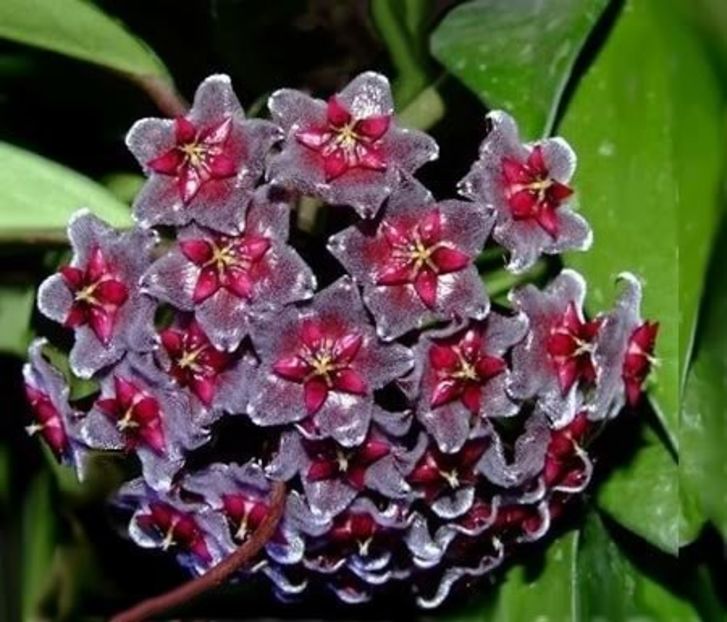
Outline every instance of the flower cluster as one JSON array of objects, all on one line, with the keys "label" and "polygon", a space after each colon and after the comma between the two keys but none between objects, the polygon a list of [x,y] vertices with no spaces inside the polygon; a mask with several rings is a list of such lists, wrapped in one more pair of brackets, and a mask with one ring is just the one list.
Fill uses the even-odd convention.
[{"label": "flower cluster", "polygon": [[[41,435],[59,460],[83,474],[92,451],[115,451],[138,456],[140,477],[122,486],[113,503],[128,517],[126,533],[140,546],[167,550],[193,573],[203,573],[246,541],[269,512],[271,481],[285,481],[288,490],[284,518],[246,573],[266,575],[281,598],[290,599],[314,584],[327,586],[344,602],[362,603],[391,581],[410,587],[422,607],[438,606],[454,586],[490,572],[518,545],[541,538],[571,499],[587,486],[593,468],[587,446],[607,420],[638,400],[651,367],[658,325],[640,318],[640,282],[624,273],[614,309],[593,316],[584,313],[586,283],[575,271],[564,269],[543,290],[529,284],[512,289],[507,303],[491,303],[475,261],[487,243],[504,247],[512,273],[523,273],[542,255],[589,247],[590,227],[573,209],[575,154],[560,137],[522,144],[514,120],[501,111],[488,114],[491,129],[470,172],[460,184],[460,198],[436,201],[413,173],[438,155],[436,142],[422,132],[398,127],[386,78],[365,72],[326,102],[292,90],[276,91],[269,100],[272,121],[246,119],[226,76],[211,76],[200,85],[188,115],[173,120],[145,119],[133,125],[126,142],[149,178],[133,206],[136,227],[119,233],[84,210],[69,222],[73,259],[41,285],[38,301],[41,312],[75,332],[69,363],[72,374],[98,382],[98,393],[82,402],[71,401],[66,378],[49,361],[44,340],[33,343],[24,376],[33,422],[28,431]],[[322,242],[341,266],[338,279],[319,290],[313,271],[288,241],[291,211],[301,196],[314,196],[334,212],[353,208],[355,223]],[[220,417],[245,417],[265,440],[236,463],[215,462],[192,470],[189,455],[215,437]]]}]

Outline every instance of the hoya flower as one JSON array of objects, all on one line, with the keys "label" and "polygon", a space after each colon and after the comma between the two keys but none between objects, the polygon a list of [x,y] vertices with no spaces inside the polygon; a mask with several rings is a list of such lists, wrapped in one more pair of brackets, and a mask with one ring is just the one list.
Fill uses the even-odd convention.
[{"label": "hoya flower", "polygon": [[546,414],[559,426],[573,419],[580,398],[576,390],[580,387],[587,388],[595,382],[597,376],[594,355],[602,319],[584,320],[582,309],[585,293],[585,282],[579,273],[571,270],[563,270],[543,292],[531,284],[511,292],[510,299],[516,309],[528,316],[530,330],[526,339],[513,348],[512,362],[513,370],[510,392],[519,399],[538,398],[538,409]]},{"label": "hoya flower", "polygon": [[429,192],[412,178],[405,179],[388,200],[381,219],[374,222],[363,222],[334,235],[329,241],[329,249],[363,288],[365,304],[374,316],[379,335],[386,340],[394,339],[415,328],[420,328],[430,321],[468,318],[483,319],[489,310],[489,302],[481,279],[472,261],[482,249],[492,227],[492,220],[481,206],[469,202],[452,200],[436,203]]},{"label": "hoya flower", "polygon": [[297,473],[300,477],[307,501],[315,515],[330,518],[344,510],[362,491],[371,490],[389,498],[401,498],[411,490],[403,478],[413,465],[413,455],[373,425],[369,433],[358,446],[346,447],[331,439],[314,440],[302,438],[295,432],[287,432],[281,440],[279,451],[268,472],[289,479]]},{"label": "hoya flower", "polygon": [[152,379],[156,373],[151,362],[137,358],[126,360],[117,366],[101,381],[101,394],[84,420],[82,430],[84,440],[90,447],[98,449],[134,453],[140,458],[144,479],[155,489],[169,489],[175,476],[183,466],[185,452],[200,446],[209,440],[209,434],[201,425],[199,412],[193,405],[190,398],[177,390],[155,387]]},{"label": "hoya flower", "polygon": [[474,487],[479,478],[478,465],[489,444],[489,440],[483,436],[468,441],[455,453],[443,453],[432,443],[426,446],[414,468],[407,477],[407,481],[426,501],[437,516],[446,519],[451,519],[462,515],[470,509],[474,500]]},{"label": "hoya flower", "polygon": [[366,497],[360,497],[345,511],[335,518],[328,532],[317,538],[308,539],[304,563],[307,568],[325,575],[336,574],[329,585],[339,597],[348,602],[346,592],[352,587],[345,578],[349,573],[358,579],[352,584],[362,592],[363,600],[370,598],[371,586],[381,585],[391,578],[394,571],[393,562],[395,553],[408,525],[406,517],[399,506],[393,504],[381,506]]},{"label": "hoya flower", "polygon": [[412,356],[409,349],[398,344],[385,344],[379,341],[362,305],[358,291],[350,279],[344,277],[317,294],[311,304],[301,307],[288,307],[276,316],[274,321],[262,321],[254,333],[254,344],[261,363],[250,388],[249,416],[257,425],[270,426],[297,422],[302,431],[312,437],[332,437],[344,446],[360,444],[368,429],[373,407],[373,392],[402,376],[412,367]]},{"label": "hoya flower", "polygon": [[417,382],[412,396],[416,401],[417,417],[436,441],[441,451],[450,453],[458,450],[463,445],[478,422],[489,417],[507,417],[518,413],[519,405],[511,399],[506,391],[509,373],[505,356],[512,346],[520,342],[527,332],[527,319],[521,314],[510,317],[491,312],[484,321],[472,321],[464,327],[448,328],[438,333],[425,333],[415,350]]},{"label": "hoya flower", "polygon": [[[480,472],[486,477],[489,482],[501,488],[510,489],[520,486],[524,486],[543,471],[550,434],[548,423],[544,416],[535,413],[526,420],[521,433],[517,437],[509,451],[506,450],[505,444],[496,428],[492,428],[490,436],[490,443],[479,465]],[[521,501],[530,495],[526,489],[519,497]],[[509,491],[511,495],[518,497],[518,492]],[[536,496],[540,496],[538,490]]]},{"label": "hoya flower", "polygon": [[[199,472],[187,475],[181,483],[182,488],[192,494],[213,511],[224,516],[232,543],[238,547],[248,540],[268,514],[270,509],[269,501],[271,486],[263,468],[254,461],[241,465],[216,463]],[[325,526],[305,508],[299,500],[289,497],[286,511],[275,535],[266,543],[265,550],[267,555],[277,563],[288,565],[299,563],[303,557],[304,547],[302,529],[318,535]]]},{"label": "hoya flower", "polygon": [[339,93],[325,102],[292,89],[284,89],[274,92],[269,101],[269,107],[274,121],[282,127],[286,135],[281,151],[273,157],[268,167],[267,176],[271,183],[293,189],[304,194],[315,196],[332,205],[349,205],[365,218],[374,216],[384,201],[396,187],[402,172],[411,173],[438,155],[438,147],[432,138],[419,131],[399,128],[395,120],[390,85],[384,76],[369,71],[358,76]]},{"label": "hoya flower", "polygon": [[26,398],[29,405],[33,422],[25,428],[29,434],[41,436],[58,461],[73,468],[80,480],[84,474],[88,449],[81,437],[80,426],[83,415],[72,407],[69,401],[70,393],[68,385],[62,374],[47,361],[43,355],[43,349],[47,343],[45,339],[36,339],[30,345],[28,355],[29,362],[24,365],[23,370]]},{"label": "hoya flower", "polygon": [[521,272],[532,266],[541,254],[558,254],[568,250],[587,250],[592,242],[592,232],[587,222],[570,208],[570,199],[573,191],[569,184],[576,165],[576,156],[568,144],[561,138],[547,138],[535,143],[522,144],[516,122],[503,111],[492,111],[487,118],[492,128],[480,147],[479,158],[459,185],[460,191],[466,197],[483,202],[494,210],[497,219],[492,236],[510,252],[509,270]]},{"label": "hoya flower", "polygon": [[552,431],[550,440],[548,444],[543,475],[546,486],[554,490],[571,494],[581,492],[589,483],[592,473],[592,463],[587,453],[584,449],[584,442],[592,425],[588,418],[586,412],[578,414],[572,422],[563,428]]},{"label": "hoya flower", "polygon": [[224,517],[201,504],[183,501],[177,491],[160,492],[149,486],[141,477],[127,483],[118,492],[112,502],[117,508],[132,512],[127,533],[140,547],[161,549],[175,554],[180,564],[196,574],[202,574],[223,559],[234,547],[226,536]]},{"label": "hoya flower", "polygon": [[266,156],[272,145],[280,139],[280,130],[268,121],[245,118],[243,110],[232,89],[229,76],[214,74],[201,83],[195,95],[193,105],[188,114],[173,120],[146,118],[135,123],[126,137],[126,144],[149,178],[134,202],[134,216],[142,227],[161,225],[181,226],[191,222],[233,235],[243,228],[245,211],[255,185],[262,175]]},{"label": "hoya flower", "polygon": [[[235,414],[244,412],[247,398],[247,384],[256,364],[251,354],[245,351],[232,353],[219,350],[213,345],[196,320],[188,316],[179,316],[173,325],[161,331],[159,335],[161,346],[156,353],[156,359],[162,371],[174,385],[187,389],[199,402],[202,408],[213,411],[206,421],[211,422],[225,411]],[[157,382],[164,383],[164,379],[160,377]]]},{"label": "hoya flower", "polygon": [[144,352],[152,349],[155,341],[153,323],[155,305],[151,299],[141,294],[137,286],[139,278],[150,262],[151,252],[156,240],[155,234],[137,229],[119,233],[85,209],[71,217],[68,228],[68,235],[73,251],[72,261],[42,283],[38,293],[38,308],[47,317],[74,329],[76,339],[70,354],[70,365],[75,375],[86,379],[100,370],[118,361],[127,351]]},{"label": "hoya flower", "polygon": [[218,349],[234,351],[249,332],[251,317],[264,311],[278,309],[288,303],[310,298],[317,283],[311,271],[296,252],[286,244],[289,227],[289,208],[283,197],[263,186],[256,193],[247,216],[245,233],[234,236],[224,235],[192,225],[180,230],[176,246],[153,264],[143,277],[142,286],[147,293],[184,311],[194,311],[197,323]]},{"label": "hoya flower", "polygon": [[642,291],[641,284],[632,274],[624,273],[619,276],[622,290],[614,309],[605,316],[601,337],[594,356],[602,370],[602,374],[590,416],[594,419],[614,417],[626,403],[634,407],[639,401],[643,386],[655,362],[654,351],[659,327],[659,323],[642,320],[640,313]]}]

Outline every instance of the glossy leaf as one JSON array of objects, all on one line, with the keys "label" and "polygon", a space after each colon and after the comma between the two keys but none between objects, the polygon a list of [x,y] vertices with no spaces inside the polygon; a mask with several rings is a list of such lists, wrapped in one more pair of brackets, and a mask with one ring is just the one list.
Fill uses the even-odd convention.
[{"label": "glossy leaf", "polygon": [[139,76],[166,76],[167,72],[161,61],[145,44],[130,33],[117,21],[108,16],[90,2],[83,0],[4,0],[0,5],[0,37],[52,51],[128,74]]},{"label": "glossy leaf", "polygon": [[725,452],[727,445],[727,428],[725,416],[727,401],[727,311],[727,274],[724,269],[727,258],[727,229],[718,242],[708,285],[708,293],[700,320],[700,331],[693,362],[689,372],[682,412],[682,423],[680,434],[682,445],[680,468],[685,492],[695,498],[697,504],[703,515],[714,523],[727,539],[727,460]]},{"label": "glossy leaf", "polygon": [[[665,3],[655,0],[627,0],[606,42],[579,85],[559,130],[581,155],[576,181],[582,210],[593,226],[596,241],[591,252],[566,256],[566,263],[584,273],[589,283],[592,308],[603,309],[611,302],[615,277],[623,270],[633,271],[646,282],[644,314],[662,323],[656,352],[661,360],[651,396],[673,444],[677,445],[680,386],[697,309],[716,213],[719,125],[712,77],[694,39]],[[685,117],[684,106],[694,111]]]},{"label": "glossy leaf", "polygon": [[[577,587],[577,555],[579,536],[578,531],[571,531],[549,544],[541,564],[529,563],[516,565],[507,572],[494,600],[483,608],[480,619],[490,622],[519,622],[530,620],[548,622],[579,621],[579,607]],[[469,617],[468,620],[476,620],[478,617]]]},{"label": "glossy leaf", "polygon": [[697,622],[700,618],[691,604],[645,574],[639,571],[623,553],[611,537],[596,513],[590,513],[582,530],[578,556],[578,582],[580,606],[580,619],[584,621],[662,621]]},{"label": "glossy leaf", "polygon": [[557,0],[549,2],[538,0],[474,0],[457,7],[448,14],[433,34],[431,42],[432,53],[453,74],[463,81],[490,108],[503,108],[515,116],[525,137],[534,138],[547,134],[552,127],[560,100],[578,55],[589,34],[609,0]]},{"label": "glossy leaf", "polygon": [[131,225],[130,209],[100,185],[78,173],[42,157],[6,143],[0,143],[0,242],[23,241],[65,240],[65,230],[69,216],[82,207],[87,207],[113,225],[122,227]]},{"label": "glossy leaf", "polygon": [[643,444],[628,463],[614,470],[598,489],[597,500],[599,507],[619,523],[664,551],[676,555],[678,551],[680,541],[679,532],[680,506],[678,472],[677,465],[665,447],[651,431],[646,432]]}]

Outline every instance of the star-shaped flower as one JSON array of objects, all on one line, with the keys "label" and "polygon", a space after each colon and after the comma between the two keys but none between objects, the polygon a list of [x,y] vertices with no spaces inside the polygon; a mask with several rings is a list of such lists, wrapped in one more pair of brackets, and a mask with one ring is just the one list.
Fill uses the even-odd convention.
[{"label": "star-shaped flower", "polygon": [[577,415],[569,425],[557,430],[553,430],[548,444],[543,472],[543,478],[547,487],[553,490],[573,494],[581,492],[589,483],[592,473],[592,463],[583,447],[585,439],[590,431],[592,424],[589,420],[586,411]]},{"label": "star-shaped flower", "polygon": [[643,385],[656,361],[654,353],[659,326],[656,322],[644,321],[640,314],[642,291],[641,285],[635,275],[624,273],[619,276],[622,290],[613,310],[605,315],[600,339],[593,356],[602,371],[590,415],[591,420],[614,417],[626,403],[634,407],[639,401]]},{"label": "star-shaped flower", "polygon": [[411,173],[438,155],[438,148],[433,139],[421,132],[397,127],[393,115],[393,103],[388,79],[379,74],[367,72],[358,76],[339,93],[325,102],[295,90],[285,89],[274,92],[269,101],[269,107],[274,121],[282,127],[287,137],[280,152],[271,161],[266,175],[271,182],[317,197],[330,204],[352,206],[364,219],[374,216],[383,202],[398,184],[399,175],[403,172]]},{"label": "star-shaped flower", "polygon": [[509,318],[492,311],[482,323],[473,321],[464,327],[450,327],[438,333],[425,333],[415,350],[417,379],[406,379],[414,385],[407,389],[415,401],[417,415],[443,452],[455,452],[463,445],[478,422],[488,417],[506,417],[516,414],[520,407],[508,395],[506,390],[509,372],[505,357],[510,348],[522,340],[527,332],[527,319],[521,314]]},{"label": "star-shaped flower", "polygon": [[329,241],[329,249],[364,289],[364,301],[374,316],[379,334],[384,339],[393,339],[430,321],[472,317],[482,320],[488,312],[489,302],[482,282],[473,263],[474,257],[480,252],[491,229],[492,221],[483,208],[473,203],[462,201],[446,201],[435,203],[430,193],[414,179],[408,177],[390,197],[380,219],[375,222],[364,222],[336,234]]},{"label": "star-shaped flower", "polygon": [[[235,414],[244,413],[247,397],[247,385],[256,365],[253,355],[245,350],[233,353],[222,351],[214,346],[196,321],[192,317],[179,315],[172,326],[160,332],[161,347],[156,353],[157,363],[175,386],[186,388],[209,413],[205,420],[205,424],[212,423],[225,411]],[[154,378],[160,384],[164,384],[164,377]]]},{"label": "star-shaped flower", "polygon": [[312,303],[302,307],[289,307],[276,315],[274,321],[262,319],[252,338],[261,363],[250,390],[249,415],[256,424],[265,426],[299,422],[303,432],[312,437],[333,437],[346,447],[360,443],[367,431],[373,407],[373,392],[406,373],[412,365],[411,350],[398,344],[384,345],[377,338],[361,302],[358,292],[350,279],[342,278],[316,295]]},{"label": "star-shaped flower", "polygon": [[69,401],[70,393],[68,385],[62,374],[47,361],[43,354],[43,350],[47,343],[45,339],[36,339],[31,343],[28,353],[28,361],[23,368],[23,375],[25,386],[25,395],[34,421],[25,428],[30,435],[37,434],[41,436],[59,462],[72,467],[79,479],[83,478],[87,460],[88,449],[81,437],[80,426],[83,415],[72,407]]},{"label": "star-shaped flower", "polygon": [[229,76],[214,75],[207,78],[197,89],[192,108],[186,116],[171,120],[148,118],[136,122],[126,137],[127,145],[149,178],[134,203],[134,215],[141,226],[170,225],[179,226],[194,222],[230,234],[237,234],[243,226],[245,210],[255,185],[262,175],[268,151],[281,137],[279,128],[266,120],[245,119],[243,110],[232,89]]},{"label": "star-shaped flower", "polygon": [[297,253],[286,244],[289,227],[289,208],[283,197],[266,187],[261,187],[256,192],[247,215],[245,233],[235,236],[225,236],[193,225],[180,230],[176,246],[153,264],[143,277],[142,287],[151,295],[184,311],[194,311],[200,327],[219,350],[234,351],[248,333],[251,316],[260,312],[278,309],[289,303],[309,298],[315,289],[315,277]]},{"label": "star-shaped flower", "polygon": [[414,455],[385,434],[377,426],[373,426],[364,440],[356,447],[344,447],[332,439],[314,440],[302,438],[295,431],[283,434],[277,455],[269,468],[269,472],[287,479],[299,473],[308,504],[315,515],[330,518],[341,512],[364,490],[372,490],[388,498],[403,498],[410,490],[403,477],[413,466]]},{"label": "star-shaped flower", "polygon": [[494,210],[497,217],[493,237],[510,252],[509,270],[520,273],[532,266],[541,254],[558,254],[567,250],[588,250],[592,241],[592,234],[588,222],[570,209],[570,200],[573,190],[568,185],[575,169],[576,157],[569,145],[561,138],[548,138],[536,143],[522,144],[515,121],[503,111],[492,111],[487,118],[492,128],[481,145],[479,158],[459,185],[460,191],[466,197],[483,202]]},{"label": "star-shaped flower", "polygon": [[152,380],[157,372],[150,361],[134,357],[119,364],[101,383],[101,394],[84,420],[82,430],[84,440],[92,448],[136,453],[140,459],[145,480],[155,489],[169,489],[175,476],[183,466],[185,452],[200,446],[209,440],[209,433],[202,427],[199,412],[193,405],[189,397],[174,389],[155,387]]},{"label": "star-shaped flower", "polygon": [[128,527],[128,534],[140,547],[160,549],[174,553],[180,564],[196,574],[202,574],[229,554],[235,548],[227,536],[224,517],[201,504],[188,502],[181,499],[177,491],[160,492],[149,486],[141,477],[124,485],[113,499],[113,504],[122,511],[132,513]]},{"label": "star-shaped flower", "polygon": [[489,439],[483,437],[472,439],[466,443],[455,453],[442,453],[435,445],[426,446],[416,465],[406,478],[409,484],[422,495],[435,514],[445,519],[452,519],[462,515],[470,509],[474,500],[474,486],[478,480],[478,464],[482,458],[489,444]]},{"label": "star-shaped flower", "polygon": [[[269,501],[271,485],[262,467],[253,461],[241,465],[215,463],[201,471],[187,475],[181,483],[181,487],[198,498],[213,511],[223,516],[227,524],[230,537],[235,546],[239,546],[249,539],[270,511]],[[323,528],[302,505],[289,498],[286,510],[274,536],[266,543],[265,550],[267,555],[278,563],[289,565],[299,563],[303,557],[304,544],[301,532],[308,529],[316,535]]]},{"label": "star-shaped flower", "polygon": [[514,347],[512,357],[512,379],[509,389],[513,396],[520,399],[538,398],[538,410],[545,413],[556,425],[564,425],[574,417],[578,403],[582,398],[578,393],[579,388],[589,388],[596,379],[597,372],[593,356],[599,338],[600,318],[588,322],[583,319],[582,309],[585,296],[585,282],[579,273],[571,270],[564,270],[541,292],[533,284],[512,291],[510,299],[516,309],[522,312],[528,317],[530,329],[528,336],[523,342]]},{"label": "star-shaped flower", "polygon": [[155,343],[153,324],[154,302],[139,292],[137,283],[143,271],[148,267],[156,237],[153,233],[137,229],[121,233],[113,229],[85,209],[76,213],[69,222],[68,234],[74,254],[70,265],[62,267],[58,273],[49,277],[41,284],[38,295],[38,306],[43,315],[74,329],[76,338],[70,357],[71,368],[78,377],[87,378],[119,360],[127,351],[144,352],[152,349]]}]

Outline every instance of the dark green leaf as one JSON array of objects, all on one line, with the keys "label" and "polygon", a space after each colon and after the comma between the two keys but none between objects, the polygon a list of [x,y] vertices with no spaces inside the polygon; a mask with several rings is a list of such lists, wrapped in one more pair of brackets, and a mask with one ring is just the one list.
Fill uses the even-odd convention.
[{"label": "dark green leaf", "polygon": [[580,604],[580,619],[585,622],[598,621],[649,621],[658,622],[671,620],[682,622],[698,621],[699,617],[691,604],[637,569],[623,554],[616,543],[610,536],[596,513],[590,513],[582,531],[578,554],[578,587]]},{"label": "dark green leaf", "polygon": [[24,356],[31,337],[29,324],[35,298],[35,293],[33,285],[20,286],[0,285],[0,352]]},{"label": "dark green leaf", "polygon": [[[627,1],[605,45],[582,80],[567,111],[560,130],[581,156],[576,182],[583,212],[594,227],[595,243],[592,252],[568,255],[565,262],[583,272],[590,285],[590,300],[597,309],[608,305],[616,276],[623,270],[631,270],[646,281],[644,315],[662,322],[657,352],[662,362],[652,394],[659,415],[673,444],[677,445],[680,381],[686,360],[715,219],[720,134],[713,79],[686,25],[676,20],[668,4],[655,0]],[[684,107],[693,111],[685,116]]]},{"label": "dark green leaf", "polygon": [[[562,536],[548,546],[541,566],[532,563],[516,565],[509,570],[494,600],[482,609],[479,619],[491,622],[519,622],[536,620],[553,622],[574,621],[579,620],[577,582],[577,554],[579,535],[577,531],[571,531]],[[479,618],[470,616],[469,620],[474,620]]]},{"label": "dark green leaf", "polygon": [[41,598],[48,585],[49,572],[56,547],[57,523],[56,514],[52,500],[52,482],[49,472],[41,472],[30,484],[23,506],[22,540],[21,544],[22,556],[22,573],[21,588],[23,620],[34,620],[41,619],[39,608]]},{"label": "dark green leaf", "polygon": [[689,371],[682,412],[682,423],[680,434],[682,445],[680,468],[685,492],[693,496],[703,515],[709,519],[718,527],[724,538],[727,538],[727,459],[724,452],[727,447],[727,428],[725,416],[727,400],[727,281],[725,263],[727,259],[727,229],[719,239],[708,284],[708,293],[701,317],[700,332],[693,363]]},{"label": "dark green leaf", "polygon": [[82,207],[87,207],[114,226],[129,226],[131,221],[129,208],[100,185],[74,171],[34,154],[5,143],[0,143],[0,241],[25,241],[64,240],[66,225],[70,215]]},{"label": "dark green leaf", "polygon": [[628,463],[616,469],[601,486],[598,491],[597,500],[599,506],[618,522],[654,545],[671,554],[677,554],[680,542],[679,531],[680,508],[678,467],[665,447],[651,431],[646,432],[643,444]]},{"label": "dark green leaf", "polygon": [[448,14],[433,34],[430,47],[434,56],[471,89],[490,107],[502,108],[516,116],[524,137],[533,138],[550,133],[562,94],[579,53],[589,33],[609,0],[553,0],[549,2],[538,0],[476,0],[457,7]]},{"label": "dark green leaf", "polygon": [[142,42],[127,31],[123,26],[86,0],[4,0],[0,4],[0,37],[49,50],[125,73],[140,76],[167,76],[166,69],[157,56]]}]

